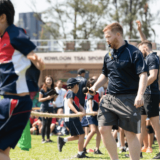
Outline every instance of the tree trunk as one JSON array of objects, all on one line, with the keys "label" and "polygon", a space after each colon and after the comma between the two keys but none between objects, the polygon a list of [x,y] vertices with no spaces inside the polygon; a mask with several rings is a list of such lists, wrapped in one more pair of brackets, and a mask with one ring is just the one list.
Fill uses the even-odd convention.
[{"label": "tree trunk", "polygon": [[76,29],[77,23],[77,12],[75,8],[75,10],[74,17],[75,15],[74,20],[74,29],[73,38],[76,39],[77,39]]},{"label": "tree trunk", "polygon": [[132,27],[133,29],[132,22],[133,22],[132,17],[132,0],[130,0],[130,16],[131,14],[130,23],[130,37],[129,37],[131,40],[132,36]]},{"label": "tree trunk", "polygon": [[115,0],[115,4],[116,12],[116,19],[119,24],[119,17],[118,8],[118,4],[117,0]]}]

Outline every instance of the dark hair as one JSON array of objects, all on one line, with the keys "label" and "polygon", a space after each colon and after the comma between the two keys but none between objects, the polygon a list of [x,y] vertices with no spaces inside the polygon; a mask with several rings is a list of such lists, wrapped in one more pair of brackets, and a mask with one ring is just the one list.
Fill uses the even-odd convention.
[{"label": "dark hair", "polygon": [[7,19],[8,25],[12,25],[14,22],[14,18],[15,12],[14,7],[11,1],[9,0],[0,0],[0,16],[3,14],[5,14]]},{"label": "dark hair", "polygon": [[152,43],[150,41],[146,40],[142,41],[138,46],[138,47],[144,44],[147,45],[150,50],[152,50]]},{"label": "dark hair", "polygon": [[85,73],[85,69],[80,68],[77,72],[79,76],[80,75],[83,73]]},{"label": "dark hair", "polygon": [[108,31],[106,30],[110,30],[115,33],[119,32],[122,36],[123,34],[123,29],[121,25],[117,22],[113,23],[112,23],[106,26],[103,30],[103,32]]},{"label": "dark hair", "polygon": [[96,79],[90,78],[87,82],[86,87],[90,88],[90,87],[94,85],[94,83],[98,80]]},{"label": "dark hair", "polygon": [[46,80],[47,78],[51,78],[52,81],[51,88],[52,89],[54,90],[54,81],[52,77],[50,76],[46,76],[44,80],[44,82],[42,88],[46,93],[47,91],[47,87]]},{"label": "dark hair", "polygon": [[67,89],[71,89],[74,88],[75,85],[79,85],[79,83],[77,83],[67,86]]}]

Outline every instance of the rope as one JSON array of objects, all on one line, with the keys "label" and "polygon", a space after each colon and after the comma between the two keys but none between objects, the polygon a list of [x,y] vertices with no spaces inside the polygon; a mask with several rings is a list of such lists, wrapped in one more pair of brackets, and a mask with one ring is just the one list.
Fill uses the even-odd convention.
[{"label": "rope", "polygon": [[[84,116],[83,112],[82,114],[54,114],[48,113],[36,112],[32,111],[31,114],[33,116],[43,117],[54,118],[63,118],[68,117],[72,118],[77,117],[83,117]],[[86,113],[85,115],[95,116],[95,113]]]}]

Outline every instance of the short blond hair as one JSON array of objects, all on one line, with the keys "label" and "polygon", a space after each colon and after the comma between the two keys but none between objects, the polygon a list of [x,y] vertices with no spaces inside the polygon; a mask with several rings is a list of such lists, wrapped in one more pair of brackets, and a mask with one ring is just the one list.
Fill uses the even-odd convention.
[{"label": "short blond hair", "polygon": [[117,22],[113,23],[112,23],[106,26],[103,30],[103,32],[107,32],[105,31],[110,30],[113,32],[119,32],[122,36],[123,34],[123,29],[121,25]]}]

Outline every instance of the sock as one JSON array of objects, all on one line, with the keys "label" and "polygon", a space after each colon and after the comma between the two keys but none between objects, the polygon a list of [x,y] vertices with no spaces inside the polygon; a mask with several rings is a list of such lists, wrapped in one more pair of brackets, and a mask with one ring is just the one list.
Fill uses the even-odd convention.
[{"label": "sock", "polygon": [[66,138],[64,138],[64,142],[67,142],[69,140]]},{"label": "sock", "polygon": [[83,154],[83,151],[78,151],[78,154],[81,155]]}]

